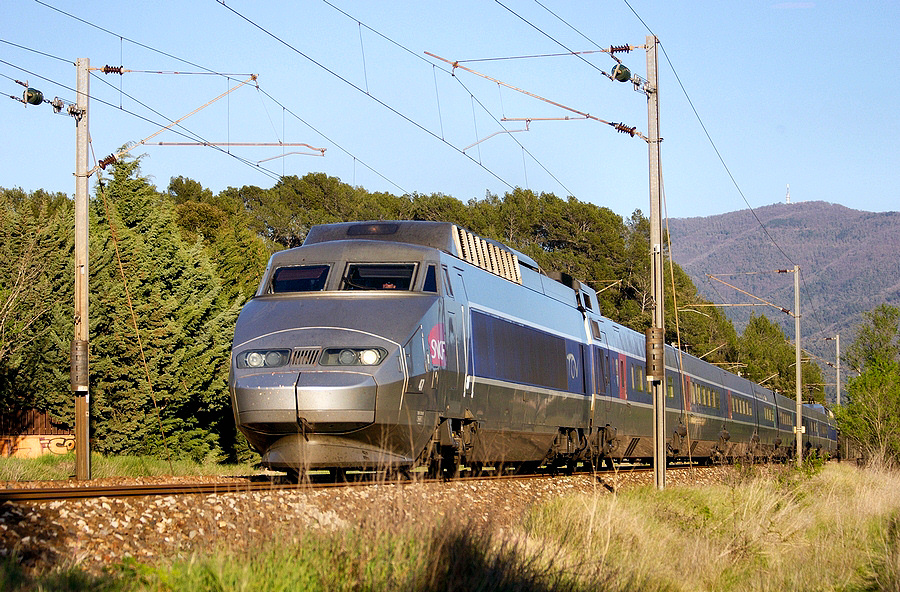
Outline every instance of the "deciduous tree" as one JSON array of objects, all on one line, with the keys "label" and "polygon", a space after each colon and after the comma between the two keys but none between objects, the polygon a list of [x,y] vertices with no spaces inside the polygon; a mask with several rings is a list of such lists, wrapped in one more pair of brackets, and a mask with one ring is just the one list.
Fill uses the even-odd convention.
[{"label": "deciduous tree", "polygon": [[900,308],[883,304],[874,310],[863,314],[863,322],[859,325],[855,339],[847,351],[845,359],[860,374],[848,380],[846,390],[846,403],[838,409],[837,414],[842,436],[854,443],[872,460],[879,460],[895,465],[900,463],[900,325]]}]

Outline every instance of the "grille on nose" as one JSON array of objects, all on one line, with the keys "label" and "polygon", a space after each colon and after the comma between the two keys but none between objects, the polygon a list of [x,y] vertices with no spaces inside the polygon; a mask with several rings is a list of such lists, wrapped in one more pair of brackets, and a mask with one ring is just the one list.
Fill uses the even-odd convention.
[{"label": "grille on nose", "polygon": [[290,365],[295,366],[312,366],[316,364],[321,350],[319,347],[304,347],[302,348],[296,348],[292,350]]}]

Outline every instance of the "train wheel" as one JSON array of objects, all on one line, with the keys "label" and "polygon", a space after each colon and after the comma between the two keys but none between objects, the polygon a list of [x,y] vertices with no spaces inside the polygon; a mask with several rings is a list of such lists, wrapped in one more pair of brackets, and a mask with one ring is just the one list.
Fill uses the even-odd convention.
[{"label": "train wheel", "polygon": [[516,474],[532,474],[537,473],[541,463],[536,461],[527,461],[519,464],[516,470]]},{"label": "train wheel", "polygon": [[458,449],[454,446],[441,446],[440,468],[441,476],[445,479],[451,479],[459,476],[460,456]]}]

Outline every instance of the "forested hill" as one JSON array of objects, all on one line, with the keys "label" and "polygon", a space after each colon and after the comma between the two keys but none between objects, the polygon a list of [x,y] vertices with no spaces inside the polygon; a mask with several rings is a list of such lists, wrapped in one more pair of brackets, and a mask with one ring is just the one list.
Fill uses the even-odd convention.
[{"label": "forested hill", "polygon": [[[791,268],[795,263],[801,266],[802,291],[801,310],[805,324],[801,334],[817,337],[840,333],[850,339],[860,320],[860,313],[871,310],[881,303],[900,304],[900,212],[871,213],[820,201],[779,204],[704,218],[672,219],[669,223],[674,259],[691,277],[702,294],[717,303],[749,302],[747,297],[716,281],[707,279],[706,274],[757,273],[753,275],[722,277],[726,281],[785,308],[793,309],[793,275],[770,273],[776,269]],[[771,307],[727,308],[727,313],[740,332],[752,313],[763,313],[783,325],[791,320]]]}]

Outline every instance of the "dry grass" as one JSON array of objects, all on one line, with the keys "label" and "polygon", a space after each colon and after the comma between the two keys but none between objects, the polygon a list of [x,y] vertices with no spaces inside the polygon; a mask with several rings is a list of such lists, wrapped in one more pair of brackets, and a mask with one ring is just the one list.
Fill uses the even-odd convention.
[{"label": "dry grass", "polygon": [[644,583],[646,589],[701,590],[897,590],[900,583],[900,474],[873,467],[862,471],[853,466],[832,464],[820,472],[807,475],[785,467],[765,467],[743,471],[732,483],[712,487],[668,489],[662,493],[646,487],[611,496],[582,496],[565,499],[535,510],[526,525],[530,537],[551,540],[583,558],[581,570],[602,573],[611,590],[633,590],[635,581]]}]

